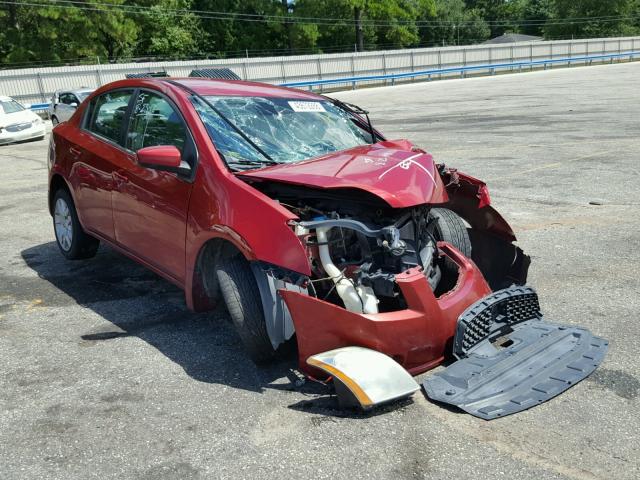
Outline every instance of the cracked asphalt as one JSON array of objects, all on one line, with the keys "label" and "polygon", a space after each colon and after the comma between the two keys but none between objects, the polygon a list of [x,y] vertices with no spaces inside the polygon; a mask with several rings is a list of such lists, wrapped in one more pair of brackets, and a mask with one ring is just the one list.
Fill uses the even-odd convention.
[{"label": "cracked asphalt", "polygon": [[366,415],[340,412],[324,389],[311,383],[298,387],[293,357],[266,368],[256,368],[245,356],[222,308],[206,315],[187,312],[182,293],[167,282],[104,246],[94,260],[66,262],[57,250],[46,205],[47,141],[0,147],[0,479],[399,478],[452,479],[636,479],[640,477],[640,363],[638,356],[640,289],[640,168],[638,162],[640,123],[640,62],[413,84],[344,92],[333,95],[371,110],[372,121],[391,138],[407,138],[434,154],[436,159],[487,181],[494,205],[514,225],[521,247],[533,257],[529,283],[538,290],[545,315],[554,321],[582,325],[611,341],[608,356],[595,374],[558,397],[534,409],[489,422],[430,403],[420,392],[409,401]]}]

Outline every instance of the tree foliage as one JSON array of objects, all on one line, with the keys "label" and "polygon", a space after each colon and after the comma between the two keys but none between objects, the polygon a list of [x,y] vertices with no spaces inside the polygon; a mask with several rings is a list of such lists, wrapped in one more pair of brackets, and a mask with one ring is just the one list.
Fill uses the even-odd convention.
[{"label": "tree foliage", "polygon": [[115,61],[137,57],[157,57],[178,58],[274,55],[476,43],[504,33],[521,33],[552,38],[576,38],[640,34],[640,0],[458,0],[88,0],[81,2],[54,4],[39,0],[7,2],[0,6],[0,64],[62,63],[80,61]]}]

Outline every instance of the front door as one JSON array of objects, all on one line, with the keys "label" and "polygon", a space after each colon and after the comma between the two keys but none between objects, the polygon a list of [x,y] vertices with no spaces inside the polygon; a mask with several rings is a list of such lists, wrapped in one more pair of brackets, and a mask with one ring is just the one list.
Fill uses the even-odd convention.
[{"label": "front door", "polygon": [[139,166],[134,152],[145,147],[163,145],[174,145],[181,151],[185,161],[195,168],[195,146],[183,119],[174,105],[161,94],[147,90],[141,90],[134,102],[126,138],[126,148],[131,152],[114,172],[114,188],[112,200],[116,241],[141,259],[154,266],[182,284],[185,278],[185,247],[188,207],[192,184],[189,179],[176,174]]}]

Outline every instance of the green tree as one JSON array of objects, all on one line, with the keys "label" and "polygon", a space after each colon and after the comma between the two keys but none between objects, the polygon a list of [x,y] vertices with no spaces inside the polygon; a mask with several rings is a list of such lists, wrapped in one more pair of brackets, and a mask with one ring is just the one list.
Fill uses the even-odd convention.
[{"label": "green tree", "polygon": [[420,27],[420,35],[422,43],[429,44],[451,45],[476,43],[487,39],[490,35],[490,29],[478,10],[474,9],[467,9],[463,0],[435,0],[435,13],[426,15],[421,19],[432,23]]},{"label": "green tree", "polygon": [[328,25],[326,21],[316,25],[305,24],[306,30],[315,32],[318,49],[325,51],[334,48],[343,48],[353,45],[356,50],[363,51],[380,45],[400,48],[415,44],[419,41],[418,29],[415,22],[421,11],[433,9],[433,0],[297,0],[294,5],[294,17],[331,18],[338,19]]},{"label": "green tree", "polygon": [[[547,24],[544,28],[545,35],[554,38],[572,38],[599,37],[632,35],[640,33],[637,18],[640,14],[639,2],[635,0],[609,0],[605,2],[598,0],[552,0],[552,13]],[[571,22],[561,22],[568,18],[588,18],[584,20],[578,20]],[[601,17],[610,17],[605,20]]]},{"label": "green tree", "polygon": [[301,18],[335,18],[335,21],[318,23],[299,21],[303,23],[296,23],[297,28],[308,33],[308,39],[316,40],[312,47],[322,52],[327,52],[352,48],[357,48],[359,35],[362,35],[361,46],[375,42],[375,31],[365,23],[361,22],[361,34],[356,31],[354,5],[350,2],[343,0],[297,0],[294,5],[294,17]]},{"label": "green tree", "polygon": [[[116,58],[130,55],[134,48],[137,35],[137,28],[135,22],[123,12],[114,10],[92,11],[73,6],[62,8],[54,6],[24,6],[17,4],[9,4],[4,17],[6,19],[4,56],[1,61],[10,63],[42,61],[57,62],[74,59],[103,57]],[[98,2],[87,2],[88,7],[96,3],[108,3],[121,6],[125,0],[102,0]]]},{"label": "green tree", "polygon": [[277,51],[286,52],[288,45],[287,30],[283,21],[271,18],[273,16],[283,16],[281,0],[195,0],[192,7],[197,10],[234,13],[254,15],[253,21],[241,21],[236,18],[222,19],[202,18],[201,22],[203,34],[200,41],[200,49],[204,52],[233,52],[238,53],[246,51],[251,52],[257,55],[263,52]]},{"label": "green tree", "polygon": [[524,34],[538,36],[543,36],[544,32],[544,24],[552,15],[552,0],[524,0],[521,12],[521,17],[522,23],[519,29],[519,32]]},{"label": "green tree", "polygon": [[136,20],[139,32],[135,52],[136,57],[149,55],[171,57],[184,57],[199,54],[199,39],[202,34],[199,17],[194,14],[174,14],[171,10],[190,10],[193,4],[193,0],[137,0],[134,5],[150,8],[149,13],[138,15]]}]

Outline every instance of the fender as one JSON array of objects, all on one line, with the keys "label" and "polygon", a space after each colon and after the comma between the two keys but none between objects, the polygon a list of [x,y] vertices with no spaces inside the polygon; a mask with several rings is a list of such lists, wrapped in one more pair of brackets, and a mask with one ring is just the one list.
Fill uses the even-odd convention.
[{"label": "fender", "polygon": [[50,214],[53,215],[52,194],[53,194],[52,187],[54,183],[61,184],[65,185],[70,193],[73,200],[75,204],[75,196],[73,191],[60,166],[54,164],[49,174],[48,191],[47,201],[48,203],[48,209]]},{"label": "fender", "polygon": [[250,261],[259,260],[304,275],[311,275],[309,263],[305,248],[289,223],[297,218],[294,214],[273,200],[236,177],[233,173],[221,168],[209,159],[203,159],[194,180],[199,187],[194,189],[190,200],[186,244],[186,274],[185,291],[188,308],[196,310],[205,310],[213,306],[214,301],[207,299],[199,264],[202,259],[203,247],[210,241],[219,239],[222,245],[227,244],[232,245]]},{"label": "fender", "polygon": [[487,186],[484,182],[469,175],[459,172],[454,169],[445,169],[443,176],[449,197],[449,201],[446,206],[460,215],[476,230],[489,232],[509,242],[517,240],[514,232],[505,219],[492,207]]},{"label": "fender", "polygon": [[[247,260],[252,261],[256,259],[255,254],[244,238],[228,226],[214,225],[210,230],[208,235],[203,235],[200,239],[200,243],[197,249],[198,253],[194,262],[188,263],[184,288],[187,307],[191,310],[197,312],[210,310],[215,307],[217,301],[217,297],[211,298],[202,267],[205,262],[215,262],[216,258],[205,258],[205,255],[211,255],[211,253],[221,253],[225,246],[230,246],[241,253]],[[207,250],[207,247],[213,240],[218,242],[213,251]]]}]

